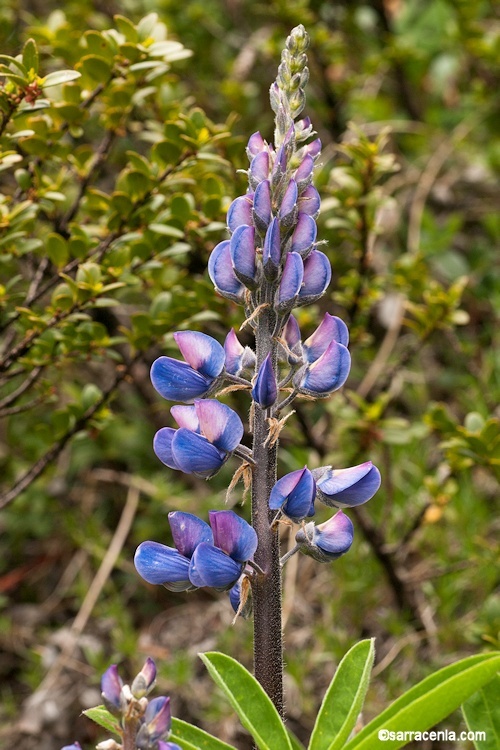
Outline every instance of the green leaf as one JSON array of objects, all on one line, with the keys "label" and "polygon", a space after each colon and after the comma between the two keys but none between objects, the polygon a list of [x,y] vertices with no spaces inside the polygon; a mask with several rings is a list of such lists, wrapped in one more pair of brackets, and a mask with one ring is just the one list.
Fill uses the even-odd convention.
[{"label": "green leaf", "polygon": [[468,729],[474,732],[485,732],[485,739],[477,739],[473,741],[477,750],[498,750],[500,746],[500,675],[496,675],[493,679],[470,697],[462,706],[462,710]]},{"label": "green leaf", "polygon": [[176,743],[181,743],[183,750],[234,750],[234,747],[225,743],[199,728],[181,720],[173,718],[169,740]]},{"label": "green leaf", "polygon": [[238,715],[242,724],[251,734],[260,750],[292,750],[292,746],[285,727],[272,701],[254,677],[236,660],[224,654],[216,652],[209,652],[200,656],[215,683],[223,690],[232,706]]},{"label": "green leaf", "polygon": [[83,714],[108,731],[116,735],[121,736],[118,720],[102,705],[82,711]]},{"label": "green leaf", "polygon": [[149,225],[149,229],[154,232],[162,235],[181,239],[185,236],[183,231],[175,227],[165,224],[153,223]]},{"label": "green leaf", "polygon": [[81,75],[77,70],[66,70],[56,71],[49,74],[43,79],[41,84],[43,89],[53,86],[58,85],[72,81],[80,77]]},{"label": "green leaf", "polygon": [[[409,690],[367,725],[345,746],[344,750],[395,750],[408,743],[402,735],[407,731],[423,732],[440,722],[457,708],[474,693],[491,680],[500,666],[500,653],[481,654],[461,660],[434,673]],[[380,730],[396,733],[393,740],[387,734],[385,739],[378,736]],[[398,740],[397,732],[401,733]]]},{"label": "green leaf", "polygon": [[374,639],[361,641],[353,646],[343,658],[325,695],[313,730],[308,750],[337,750],[343,747],[355,725],[363,705],[367,690],[374,659]]},{"label": "green leaf", "polygon": [[112,63],[105,58],[97,55],[90,54],[81,58],[80,64],[82,69],[82,72],[92,80],[98,83],[106,83],[110,76],[112,67]]},{"label": "green leaf", "polygon": [[32,70],[36,74],[38,73],[39,63],[39,58],[37,46],[34,40],[30,38],[26,42],[24,46],[22,54],[23,64],[26,69],[28,73]]}]

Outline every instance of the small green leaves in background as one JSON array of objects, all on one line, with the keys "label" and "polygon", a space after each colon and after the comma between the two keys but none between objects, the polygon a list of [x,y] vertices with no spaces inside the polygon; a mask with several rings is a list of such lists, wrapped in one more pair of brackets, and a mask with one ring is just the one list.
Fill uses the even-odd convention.
[{"label": "small green leaves in background", "polygon": [[496,674],[494,678],[475,693],[461,706],[468,729],[476,733],[484,732],[486,736],[484,740],[477,739],[473,742],[477,750],[497,750],[500,746],[500,675]]},{"label": "small green leaves in background", "polygon": [[406,745],[405,740],[389,739],[383,740],[378,737],[379,730],[385,730],[389,732],[408,731],[423,732],[435,726],[455,710],[474,693],[490,681],[500,668],[500,653],[475,655],[457,662],[434,673],[406,692],[378,716],[368,724],[345,746],[345,750],[395,750]]},{"label": "small green leaves in background", "polygon": [[236,660],[224,654],[215,652],[208,652],[200,656],[214,682],[221,688],[239,717],[242,724],[253,737],[259,750],[293,750],[287,731],[277,711],[269,697],[253,676]]},{"label": "small green leaves in background", "polygon": [[373,639],[361,641],[354,645],[341,661],[336,671],[333,679],[326,693],[313,730],[308,750],[339,750],[343,747],[354,727],[362,708],[368,687],[375,654]]}]

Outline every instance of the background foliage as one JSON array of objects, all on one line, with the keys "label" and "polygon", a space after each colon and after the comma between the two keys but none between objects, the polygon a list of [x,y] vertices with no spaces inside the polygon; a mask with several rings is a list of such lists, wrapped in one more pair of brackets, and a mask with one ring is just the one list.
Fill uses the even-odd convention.
[{"label": "background foliage", "polygon": [[[0,388],[1,531],[4,541],[0,567],[0,746],[46,750],[76,739],[90,747],[98,731],[78,714],[98,701],[98,676],[111,661],[124,663],[123,673],[135,673],[148,654],[158,660],[162,693],[171,692],[175,716],[194,722],[244,749],[250,746],[227,707],[212,689],[196,652],[219,648],[250,665],[250,623],[232,626],[228,601],[203,591],[177,595],[144,585],[130,564],[136,545],[147,538],[168,541],[167,511],[173,508],[198,512],[223,507],[230,466],[209,483],[163,469],[151,452],[152,433],[169,422],[168,405],[155,396],[148,379],[148,364],[161,353],[176,353],[171,332],[181,327],[202,330],[221,340],[239,317],[232,304],[214,295],[205,270],[209,251],[224,236],[225,212],[232,198],[244,191],[245,141],[256,129],[273,138],[268,92],[289,28],[303,22],[312,37],[307,110],[325,145],[316,183],[324,198],[319,230],[335,271],[331,291],[316,308],[301,309],[300,326],[313,331],[324,309],[342,316],[352,329],[353,370],[343,393],[316,405],[300,402],[281,439],[282,472],[329,463],[342,467],[370,458],[381,468],[384,486],[373,501],[355,513],[356,541],[350,554],[328,567],[294,557],[286,567],[284,601],[289,723],[298,736],[307,736],[324,689],[342,655],[361,636],[377,636],[376,678],[367,702],[374,712],[438,665],[499,645],[497,497],[500,474],[498,210],[500,151],[498,102],[500,18],[490,3],[439,0],[358,2],[213,0],[128,0],[107,3],[67,0],[66,4],[5,1],[0,9],[1,54],[17,57],[18,65],[0,57]],[[234,393],[231,400],[244,415],[247,400]],[[235,489],[229,504],[243,504],[241,488]]]}]

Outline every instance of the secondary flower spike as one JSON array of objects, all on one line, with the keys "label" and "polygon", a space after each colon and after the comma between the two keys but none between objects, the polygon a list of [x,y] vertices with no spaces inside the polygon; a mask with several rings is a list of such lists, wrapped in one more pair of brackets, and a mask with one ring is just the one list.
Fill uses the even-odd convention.
[{"label": "secondary flower spike", "polygon": [[223,373],[225,358],[224,348],[213,338],[200,332],[188,331],[174,332],[174,338],[186,362],[165,356],[160,357],[154,361],[151,370],[151,380],[154,387],[160,395],[169,400],[191,403],[196,399],[206,395],[218,384],[217,378]]},{"label": "secondary flower spike", "polygon": [[331,562],[347,552],[352,545],[354,530],[352,522],[341,510],[336,515],[324,523],[317,526],[312,522],[305,524],[303,528],[298,531],[295,538],[301,552],[310,556],[319,562]]},{"label": "secondary flower spike", "polygon": [[154,450],[159,459],[168,467],[208,479],[216,473],[239,444],[244,432],[243,425],[237,413],[227,406],[213,399],[201,399],[195,401],[194,406],[173,406],[170,412],[179,425],[179,430],[167,427],[160,429],[155,435],[153,443]]}]

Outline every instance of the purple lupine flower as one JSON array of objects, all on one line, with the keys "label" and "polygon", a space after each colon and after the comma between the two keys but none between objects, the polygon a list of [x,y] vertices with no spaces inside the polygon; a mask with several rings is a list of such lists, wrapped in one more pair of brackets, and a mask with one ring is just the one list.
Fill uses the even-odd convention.
[{"label": "purple lupine flower", "polygon": [[268,178],[269,176],[270,159],[268,151],[263,150],[256,154],[252,159],[248,173],[249,178],[249,182],[252,188],[255,189],[259,183]]},{"label": "purple lupine flower", "polygon": [[225,356],[225,372],[231,375],[238,375],[243,369],[253,367],[255,362],[255,352],[248,346],[243,347],[239,341],[233,328],[227,334],[224,344]]},{"label": "purple lupine flower", "polygon": [[252,399],[263,409],[271,407],[276,401],[278,394],[276,376],[273,368],[270,354],[269,353],[262,363],[257,374],[254,385],[252,389]]},{"label": "purple lupine flower", "polygon": [[140,672],[137,674],[132,683],[131,688],[132,695],[137,699],[139,699],[149,694],[154,687],[156,680],[156,666],[154,660],[148,657]]},{"label": "purple lupine flower", "polygon": [[272,510],[281,510],[288,518],[297,523],[307,517],[314,515],[314,501],[316,494],[316,483],[312,473],[306,466],[304,469],[291,472],[279,479],[274,486],[271,492],[269,500],[269,508]]},{"label": "purple lupine flower", "polygon": [[257,547],[258,540],[255,530],[247,522],[232,511],[209,511],[209,519],[214,538],[214,544],[203,543],[197,546],[190,563],[189,574],[191,583],[198,587],[211,587],[221,590],[230,589],[239,579],[248,561],[252,559]]},{"label": "purple lupine flower", "polygon": [[259,183],[255,190],[253,201],[253,209],[252,216],[253,222],[258,230],[261,234],[265,233],[272,217],[271,189],[269,180],[267,179]]},{"label": "purple lupine flower", "polygon": [[373,465],[371,460],[355,466],[343,469],[333,469],[329,467],[324,467],[313,472],[317,480],[317,497],[323,503],[331,507],[343,508],[358,506],[370,500],[380,487],[381,481],[380,473],[377,467]]},{"label": "purple lupine flower", "polygon": [[326,396],[338,389],[345,383],[349,373],[351,360],[348,349],[333,339],[318,359],[301,367],[296,374],[293,381],[299,392],[321,398]]},{"label": "purple lupine flower", "polygon": [[184,358],[185,362],[166,356],[162,356],[155,360],[151,368],[151,381],[158,393],[166,399],[191,403],[196,399],[202,397],[218,386],[217,378],[221,375],[224,369],[225,355],[223,347],[213,338],[203,333],[192,331],[181,331],[174,333],[174,338]]},{"label": "purple lupine flower", "polygon": [[171,721],[170,697],[161,696],[149,701],[144,716],[144,723],[139,731],[137,739],[137,743],[140,748],[140,735],[142,731],[151,745],[170,733]]},{"label": "purple lupine flower", "polygon": [[153,443],[154,450],[159,459],[168,467],[208,479],[216,473],[239,444],[244,432],[243,425],[237,413],[227,406],[214,399],[195,400],[194,406],[174,406],[171,410],[172,415],[179,425],[179,429],[163,428],[156,433]]},{"label": "purple lupine flower", "polygon": [[315,218],[318,216],[320,208],[321,202],[319,194],[316,188],[312,185],[310,185],[302,192],[298,200],[298,208],[299,212],[307,214]]},{"label": "purple lupine flower", "polygon": [[81,746],[76,740],[74,743],[70,745],[65,746],[60,750],[82,750],[81,747]]},{"label": "purple lupine flower", "polygon": [[172,532],[175,548],[153,541],[146,541],[140,544],[135,553],[134,564],[141,577],[149,583],[163,586],[172,591],[187,591],[195,589],[189,578],[189,565],[194,552],[198,545],[205,543],[213,544],[213,533],[211,528],[207,523],[190,513],[177,511],[167,514]]},{"label": "purple lupine flower", "polygon": [[302,347],[305,358],[307,362],[313,362],[319,358],[326,350],[332,341],[336,341],[346,347],[349,342],[349,332],[345,323],[339,318],[326,312],[322,321],[315,331],[303,342]]},{"label": "purple lupine flower", "polygon": [[173,742],[160,740],[157,744],[157,750],[181,750],[180,746],[177,744]]},{"label": "purple lupine flower", "polygon": [[246,149],[249,160],[251,161],[253,157],[265,149],[267,144],[260,134],[260,132],[256,132],[250,136]]},{"label": "purple lupine flower", "polygon": [[296,319],[293,315],[290,315],[284,328],[282,333],[283,339],[286,345],[283,349],[285,356],[284,358],[291,364],[295,364],[301,361],[302,357],[302,353],[301,334],[299,326]]},{"label": "purple lupine flower", "polygon": [[312,557],[319,562],[331,562],[347,552],[352,544],[354,533],[353,525],[349,518],[340,510],[329,520],[317,526],[312,522],[305,524],[303,528],[298,531],[295,538],[301,552]]},{"label": "purple lupine flower", "polygon": [[213,249],[209,258],[208,267],[209,276],[216,290],[223,296],[231,300],[241,304],[245,295],[245,287],[242,282],[238,279],[234,271],[231,258],[230,241],[225,239]]},{"label": "purple lupine flower", "polygon": [[309,215],[305,213],[299,213],[297,224],[291,238],[291,245],[290,250],[293,252],[297,252],[304,258],[306,258],[315,243],[317,235],[317,226],[315,220]]},{"label": "purple lupine flower", "polygon": [[303,192],[311,183],[315,163],[313,157],[307,153],[302,160],[298,168],[296,169],[294,177],[298,186],[299,194]]},{"label": "purple lupine flower", "polygon": [[230,255],[235,275],[248,289],[256,289],[259,285],[259,279],[257,274],[255,240],[255,228],[251,225],[240,225],[234,231],[230,241]]},{"label": "purple lupine flower", "polygon": [[331,280],[331,265],[327,256],[319,250],[312,250],[304,260],[304,270],[303,283],[299,292],[298,302],[302,305],[310,304],[320,298],[326,290]]},{"label": "purple lupine flower", "polygon": [[247,225],[252,223],[253,202],[253,194],[248,194],[236,198],[231,204],[227,213],[227,225],[231,232],[235,231],[237,227],[243,224]]},{"label": "purple lupine flower", "polygon": [[304,276],[304,263],[300,255],[294,252],[289,252],[286,257],[282,275],[277,294],[276,308],[280,313],[289,312],[294,306],[297,300],[302,284]]},{"label": "purple lupine flower", "polygon": [[281,247],[280,226],[278,218],[274,217],[268,227],[265,236],[262,252],[262,258],[264,273],[267,279],[272,280],[276,279],[278,275],[281,256]]},{"label": "purple lupine flower", "polygon": [[112,664],[103,674],[101,680],[101,696],[106,707],[109,711],[115,715],[119,715],[121,712],[122,701],[121,703],[121,694],[123,686],[123,682],[118,673],[118,668],[116,664]]},{"label": "purple lupine flower", "polygon": [[283,196],[278,213],[279,215],[281,226],[286,229],[291,228],[295,223],[298,213],[298,190],[296,181],[291,178]]}]

